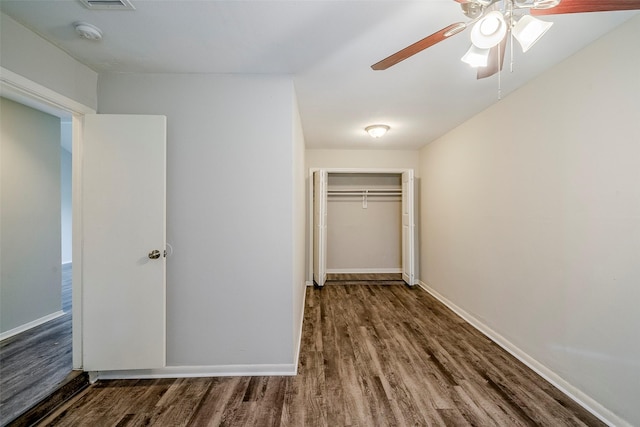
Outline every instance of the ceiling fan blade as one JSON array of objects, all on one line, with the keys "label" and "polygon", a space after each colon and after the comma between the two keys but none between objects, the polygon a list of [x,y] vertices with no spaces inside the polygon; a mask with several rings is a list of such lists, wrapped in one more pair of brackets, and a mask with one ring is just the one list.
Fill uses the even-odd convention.
[{"label": "ceiling fan blade", "polygon": [[477,79],[481,79],[489,77],[499,72],[503,68],[506,46],[509,35],[508,33],[499,44],[491,48],[489,55],[488,61],[488,65],[485,67],[479,67],[477,70]]},{"label": "ceiling fan blade", "polygon": [[640,10],[640,0],[562,0],[557,6],[546,9],[537,9],[531,8],[530,11],[531,15],[541,16],[542,15],[564,14],[573,13],[596,12],[612,11],[635,10]]},{"label": "ceiling fan blade", "polygon": [[372,70],[384,70],[436,44],[462,31],[466,28],[466,23],[461,22],[450,25],[435,33],[430,35],[419,41],[395,53],[371,66]]}]

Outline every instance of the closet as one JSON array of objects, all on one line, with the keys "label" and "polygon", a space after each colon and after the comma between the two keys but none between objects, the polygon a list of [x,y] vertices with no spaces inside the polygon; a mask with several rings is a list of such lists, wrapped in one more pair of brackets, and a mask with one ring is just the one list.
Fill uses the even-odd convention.
[{"label": "closet", "polygon": [[320,169],[313,171],[312,189],[313,233],[312,258],[313,280],[316,285],[323,286],[328,273],[402,273],[403,280],[410,285],[415,284],[414,259],[414,183],[413,170],[368,170],[346,169]]}]

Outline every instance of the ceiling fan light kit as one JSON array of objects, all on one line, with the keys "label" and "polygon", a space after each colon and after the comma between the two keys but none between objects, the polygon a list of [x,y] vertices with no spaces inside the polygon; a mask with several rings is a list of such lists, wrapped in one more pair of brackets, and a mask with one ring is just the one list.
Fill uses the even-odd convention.
[{"label": "ceiling fan light kit", "polygon": [[385,135],[390,128],[388,125],[380,124],[374,124],[376,125],[371,125],[366,127],[365,130],[371,137],[375,138],[379,138]]},{"label": "ceiling fan light kit", "polygon": [[[460,5],[463,13],[470,21],[452,24],[393,54],[371,66],[373,70],[384,70],[462,31],[471,26],[471,38],[472,46],[462,58],[462,61],[478,69],[477,78],[489,77],[501,71],[504,60],[506,40],[511,36],[518,41],[525,53],[549,30],[553,23],[536,19],[531,15],[555,15],[572,13],[603,12],[629,10],[640,10],[640,0],[453,0]],[[491,58],[485,62],[485,58]]]},{"label": "ceiling fan light kit", "polygon": [[525,15],[513,26],[512,33],[514,37],[521,45],[523,52],[527,52],[552,26],[553,22],[542,21],[542,20],[535,18],[530,15]]},{"label": "ceiling fan light kit", "polygon": [[507,24],[502,14],[498,11],[493,11],[488,13],[474,25],[471,31],[471,42],[477,47],[481,49],[488,49],[497,45],[504,38],[507,33]]},{"label": "ceiling fan light kit", "polygon": [[460,59],[465,63],[474,68],[482,67],[486,67],[489,59],[490,49],[482,49],[473,44],[472,44],[467,53]]},{"label": "ceiling fan light kit", "polygon": [[[529,15],[525,15],[518,19],[513,10],[524,6],[516,0],[497,0],[497,2],[504,1],[504,10],[494,10],[487,12],[483,9],[483,13],[472,28],[471,35],[472,46],[461,60],[474,68],[494,67],[488,72],[478,73],[478,78],[485,78],[501,71],[505,52],[504,48],[499,51],[499,64],[496,66],[488,61],[490,51],[485,51],[495,47],[502,43],[511,35],[520,43],[523,52],[527,52],[549,29],[554,23],[540,20]],[[543,7],[549,7],[548,1]]]}]

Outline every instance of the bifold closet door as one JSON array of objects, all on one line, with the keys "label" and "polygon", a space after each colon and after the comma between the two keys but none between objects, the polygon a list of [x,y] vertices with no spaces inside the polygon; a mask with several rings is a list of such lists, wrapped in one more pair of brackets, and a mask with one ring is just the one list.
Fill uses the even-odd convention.
[{"label": "bifold closet door", "polygon": [[319,286],[323,286],[326,281],[326,265],[327,243],[327,189],[328,173],[324,170],[314,172],[313,178],[314,182],[313,189],[313,223],[314,230],[313,241],[313,280]]},{"label": "bifold closet door", "polygon": [[402,173],[402,276],[404,281],[411,286],[415,285],[414,246],[414,231],[415,227],[414,220],[414,180],[413,169]]}]

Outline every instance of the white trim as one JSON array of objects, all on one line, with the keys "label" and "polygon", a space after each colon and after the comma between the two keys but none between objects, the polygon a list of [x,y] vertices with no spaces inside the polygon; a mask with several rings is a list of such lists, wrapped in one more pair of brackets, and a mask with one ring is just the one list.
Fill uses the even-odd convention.
[{"label": "white trim", "polygon": [[2,341],[23,332],[33,328],[41,325],[54,319],[58,318],[65,313],[61,310],[56,312],[49,314],[40,318],[24,324],[10,330],[0,333],[0,341]]},{"label": "white trim", "polygon": [[101,371],[92,373],[100,380],[109,379],[139,379],[172,378],[209,377],[244,376],[296,376],[296,365],[292,364],[260,364],[258,365],[223,365],[201,366],[169,366],[164,368],[154,369],[134,370],[112,371]]},{"label": "white trim", "polygon": [[307,238],[305,243],[306,245],[308,255],[307,262],[307,285],[312,286],[314,282],[313,277],[314,264],[313,263],[314,252],[313,248],[314,224],[314,220],[313,199],[314,195],[313,191],[314,187],[313,172],[314,169],[310,169],[310,175],[307,177],[308,183],[306,200],[307,202],[307,219],[308,225],[306,226],[307,230]]},{"label": "white trim", "polygon": [[322,168],[316,167],[314,168],[310,168],[311,176],[314,171],[321,170],[321,169],[326,171],[329,173],[351,173],[374,174],[401,174],[409,170],[414,170],[410,168]]},{"label": "white trim", "polygon": [[299,359],[302,345],[302,341],[304,322],[304,318],[306,303],[306,286],[308,286],[308,282],[305,282],[305,289],[303,289],[303,295],[302,308],[301,315],[299,321],[299,325],[300,325],[298,337],[296,344],[296,348],[294,354],[294,362],[295,366],[294,375],[297,375],[298,371]]},{"label": "white trim", "polygon": [[382,274],[391,273],[402,273],[402,268],[398,267],[399,268],[358,268],[336,269],[328,269],[326,273],[341,274],[374,274],[378,273]]},{"label": "white trim", "polygon": [[420,287],[444,304],[471,325],[502,348],[527,366],[585,409],[609,426],[626,427],[632,427],[632,425],[615,414],[595,400],[565,380],[556,373],[535,359],[488,326],[455,304],[439,293],[425,282],[421,280],[418,283]]},{"label": "white trim", "polygon": [[96,111],[90,107],[76,101],[28,79],[7,69],[0,66],[0,87],[2,95],[13,98],[17,96],[30,102],[34,101],[39,104],[38,109],[42,109],[43,105],[49,108],[60,111],[68,115],[71,113],[84,114],[94,114]]},{"label": "white trim", "polygon": [[83,200],[82,189],[83,175],[82,171],[83,147],[82,135],[84,115],[74,113],[72,119],[72,236],[72,260],[74,264],[72,272],[72,369],[83,369],[83,342],[82,338],[83,324],[83,220],[82,202]]}]

